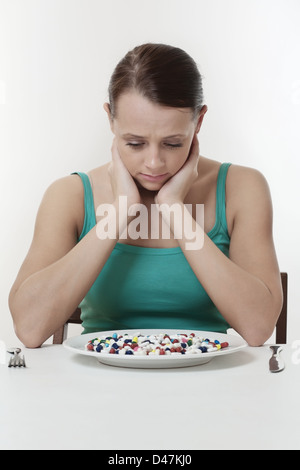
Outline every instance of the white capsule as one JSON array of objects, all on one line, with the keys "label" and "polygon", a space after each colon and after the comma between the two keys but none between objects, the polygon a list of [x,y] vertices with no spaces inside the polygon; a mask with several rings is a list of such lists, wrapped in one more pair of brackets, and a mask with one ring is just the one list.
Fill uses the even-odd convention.
[{"label": "white capsule", "polygon": [[145,350],[141,349],[138,350],[133,352],[136,354],[139,355],[147,355],[147,352]]}]

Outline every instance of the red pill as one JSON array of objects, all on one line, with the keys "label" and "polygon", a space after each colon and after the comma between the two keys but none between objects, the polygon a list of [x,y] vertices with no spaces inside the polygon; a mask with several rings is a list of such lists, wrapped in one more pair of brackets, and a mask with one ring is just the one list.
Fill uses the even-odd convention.
[{"label": "red pill", "polygon": [[111,348],[109,352],[111,354],[115,354],[116,352],[115,348]]},{"label": "red pill", "polygon": [[221,342],[221,346],[222,350],[223,348],[227,348],[229,345],[229,343],[227,342],[223,342],[222,344]]},{"label": "red pill", "polygon": [[92,344],[88,344],[87,346],[87,350],[92,351],[94,351],[94,348]]}]

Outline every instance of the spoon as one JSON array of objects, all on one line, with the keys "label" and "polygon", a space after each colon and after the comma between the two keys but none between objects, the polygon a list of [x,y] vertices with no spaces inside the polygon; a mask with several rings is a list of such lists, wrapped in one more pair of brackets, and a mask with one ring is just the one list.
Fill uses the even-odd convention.
[{"label": "spoon", "polygon": [[280,357],[279,354],[282,350],[282,347],[280,346],[270,346],[270,348],[273,352],[272,356],[269,362],[269,366],[270,372],[275,373],[281,372],[285,367],[284,363]]}]

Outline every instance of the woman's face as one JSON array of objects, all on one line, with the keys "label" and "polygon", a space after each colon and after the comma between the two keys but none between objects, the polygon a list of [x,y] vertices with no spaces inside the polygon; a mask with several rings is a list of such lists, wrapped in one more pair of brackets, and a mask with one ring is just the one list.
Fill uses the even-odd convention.
[{"label": "woman's face", "polygon": [[[110,116],[111,127],[117,141],[117,146],[122,160],[128,170],[139,186],[151,191],[158,191],[166,181],[176,174],[183,165],[188,157],[194,134],[199,131],[202,120],[206,110],[201,112],[202,117],[196,121],[193,117],[192,109],[186,108],[175,108],[160,106],[150,101],[134,91],[130,91],[121,95],[118,100],[116,117],[112,120]],[[106,103],[105,108],[109,115],[109,107]]]}]

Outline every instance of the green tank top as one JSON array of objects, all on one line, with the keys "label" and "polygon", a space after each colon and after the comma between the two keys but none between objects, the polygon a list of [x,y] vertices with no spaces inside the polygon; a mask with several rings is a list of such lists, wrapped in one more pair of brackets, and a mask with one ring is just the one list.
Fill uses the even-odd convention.
[{"label": "green tank top", "polygon": [[[133,329],[178,329],[201,330],[225,333],[230,326],[217,309],[198,280],[186,259],[180,247],[164,248],[150,248],[123,244],[118,242],[93,285],[80,304],[83,334],[108,330]],[[230,240],[227,228],[226,215],[225,186],[227,173],[230,163],[225,163],[220,166],[217,180],[216,199],[216,214],[215,225],[207,235],[224,254],[228,257]],[[96,225],[93,194],[88,174],[78,172],[84,187],[84,199],[85,215],[83,229],[78,242]]]}]

